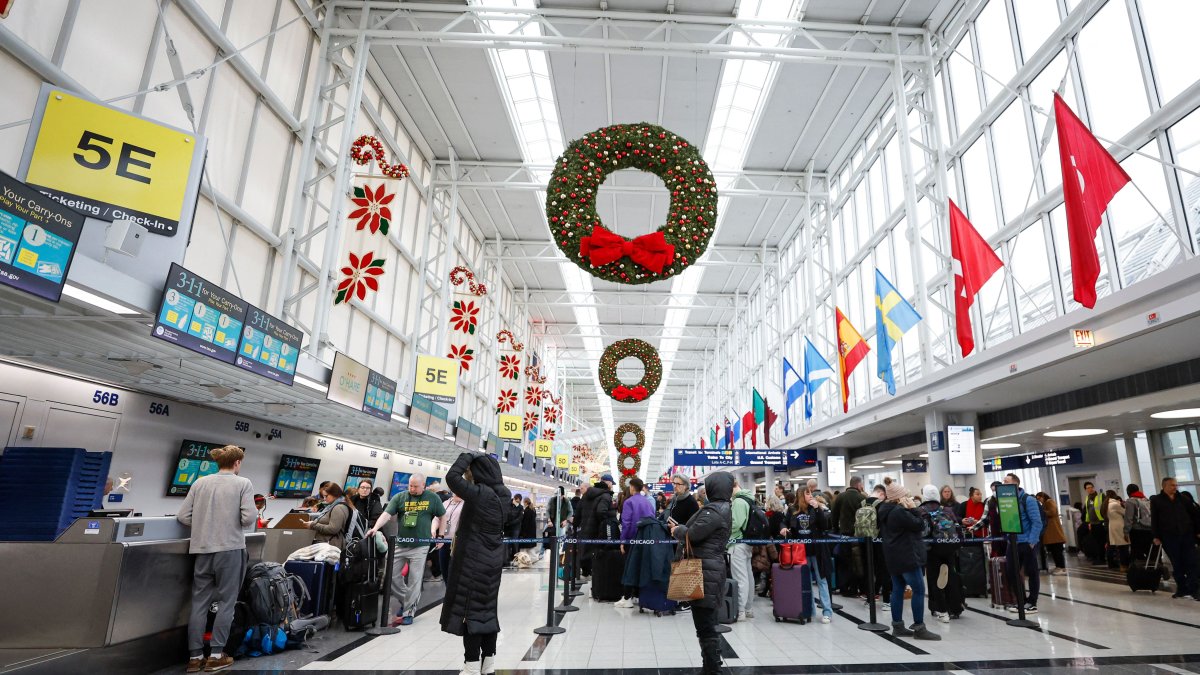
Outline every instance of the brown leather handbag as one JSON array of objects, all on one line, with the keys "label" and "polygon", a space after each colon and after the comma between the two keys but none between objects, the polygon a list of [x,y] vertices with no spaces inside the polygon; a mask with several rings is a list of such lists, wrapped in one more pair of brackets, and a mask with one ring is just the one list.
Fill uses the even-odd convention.
[{"label": "brown leather handbag", "polygon": [[704,583],[702,561],[693,556],[690,541],[690,534],[685,539],[685,549],[683,558],[672,563],[672,567],[667,594],[669,600],[680,602],[696,601],[704,598]]}]

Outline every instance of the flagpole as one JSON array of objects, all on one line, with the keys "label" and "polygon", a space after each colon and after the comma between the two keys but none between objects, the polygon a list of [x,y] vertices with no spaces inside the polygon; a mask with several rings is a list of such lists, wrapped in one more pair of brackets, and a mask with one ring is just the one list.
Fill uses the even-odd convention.
[{"label": "flagpole", "polygon": [[1134,185],[1138,192],[1161,220],[1162,224],[1167,227],[1174,235],[1180,245],[1182,254],[1186,260],[1193,257],[1190,244],[1179,232],[1177,227],[1171,225],[1163,214],[1159,210],[1137,183],[1131,179],[1129,182]]}]

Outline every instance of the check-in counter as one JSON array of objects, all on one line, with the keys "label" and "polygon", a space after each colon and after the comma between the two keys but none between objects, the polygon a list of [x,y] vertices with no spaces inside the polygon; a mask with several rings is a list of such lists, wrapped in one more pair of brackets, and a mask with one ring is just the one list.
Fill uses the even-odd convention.
[{"label": "check-in counter", "polygon": [[[136,640],[186,626],[189,611],[194,559],[189,553],[189,530],[172,517],[145,518],[80,518],[54,542],[6,542],[0,545],[0,579],[5,579],[4,611],[0,613],[0,649],[100,648]],[[245,534],[250,565],[263,559],[266,536],[258,531]]]},{"label": "check-in counter", "polygon": [[266,561],[284,563],[289,555],[297,550],[311,545],[314,541],[315,532],[305,526],[309,514],[302,514],[288,513],[274,527],[259,531],[265,535],[265,545],[262,559]]}]

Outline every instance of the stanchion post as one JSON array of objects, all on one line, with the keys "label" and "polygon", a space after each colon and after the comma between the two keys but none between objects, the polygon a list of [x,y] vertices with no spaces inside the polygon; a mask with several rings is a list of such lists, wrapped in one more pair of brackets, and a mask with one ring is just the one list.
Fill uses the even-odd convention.
[{"label": "stanchion post", "polygon": [[400,632],[400,628],[388,625],[390,614],[390,590],[394,557],[395,541],[394,537],[387,537],[388,545],[388,551],[386,559],[386,566],[381,595],[381,603],[377,625],[365,631],[366,634],[375,636],[396,634]]},{"label": "stanchion post", "polygon": [[1035,628],[1039,627],[1038,623],[1028,620],[1025,611],[1025,586],[1021,578],[1021,562],[1016,534],[1009,534],[1006,567],[1006,577],[1010,565],[1016,569],[1012,582],[1015,586],[1014,591],[1018,607],[1018,618],[1006,621],[1008,625],[1016,627]]},{"label": "stanchion post", "polygon": [[[572,560],[572,564],[565,566],[563,574],[564,578],[563,591],[561,603],[558,607],[554,607],[556,612],[564,613],[578,611],[580,608],[571,604],[573,579],[574,573],[574,566]],[[557,565],[558,557],[557,545],[556,543],[555,560],[553,564]],[[569,544],[563,543],[562,548],[564,553],[567,551]]]},{"label": "stanchion post", "polygon": [[[547,620],[546,625],[534,629],[534,633],[540,635],[555,635],[565,633],[566,629],[555,624],[555,604],[554,604],[556,588],[557,568],[556,556],[549,566],[549,581],[547,597]],[[551,537],[555,550],[557,550],[557,535]]]},{"label": "stanchion post", "polygon": [[581,566],[581,562],[580,547],[578,543],[579,534],[578,530],[573,527],[571,532],[574,542],[568,545],[571,547],[571,559],[569,593],[569,597],[578,597],[583,595],[579,581]]},{"label": "stanchion post", "polygon": [[869,613],[869,622],[858,625],[858,629],[874,632],[885,632],[889,630],[888,626],[877,622],[875,591],[874,557],[873,553],[874,547],[874,541],[872,537],[864,537],[863,544],[866,550],[866,576]]}]

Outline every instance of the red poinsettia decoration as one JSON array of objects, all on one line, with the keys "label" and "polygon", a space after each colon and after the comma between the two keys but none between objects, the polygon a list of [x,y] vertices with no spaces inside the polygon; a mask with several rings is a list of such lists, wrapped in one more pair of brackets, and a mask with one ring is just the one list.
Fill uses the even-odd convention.
[{"label": "red poinsettia decoration", "polygon": [[506,354],[500,357],[499,369],[501,377],[515,380],[519,378],[520,364],[520,358],[515,354],[508,355]]},{"label": "red poinsettia decoration", "polygon": [[530,431],[536,428],[539,422],[539,418],[536,412],[527,412],[524,419],[524,431]]},{"label": "red poinsettia decoration", "polygon": [[461,345],[451,345],[447,358],[458,360],[460,364],[460,368],[463,373],[469,371],[470,364],[473,359],[474,350],[469,348],[467,344]]},{"label": "red poinsettia decoration", "polygon": [[471,335],[475,334],[478,320],[479,308],[473,301],[465,300],[454,300],[450,321],[452,330],[458,331]]},{"label": "red poinsettia decoration", "polygon": [[496,409],[498,413],[507,413],[512,411],[516,406],[518,397],[515,390],[501,390],[499,395]]},{"label": "red poinsettia decoration", "polygon": [[551,440],[555,439],[556,433],[555,429],[543,429],[542,434],[542,439],[547,440]]},{"label": "red poinsettia decoration", "polygon": [[385,260],[381,258],[375,259],[373,252],[367,252],[360,256],[350,252],[349,257],[349,265],[342,268],[341,272],[344,276],[337,288],[337,294],[335,304],[347,302],[355,296],[360,300],[365,300],[367,290],[379,291],[378,277],[384,274],[383,268]]},{"label": "red poinsettia decoration", "polygon": [[543,408],[543,415],[545,420],[552,423],[557,422],[558,418],[558,412],[557,408],[553,406]]},{"label": "red poinsettia decoration", "polygon": [[354,197],[351,201],[358,207],[347,216],[350,220],[358,219],[356,230],[368,228],[373,235],[378,232],[387,235],[389,230],[392,213],[388,206],[394,199],[395,195],[386,193],[383,184],[373,191],[370,185],[354,187]]},{"label": "red poinsettia decoration", "polygon": [[540,387],[532,386],[526,387],[525,398],[526,405],[535,406],[539,405],[543,397],[543,391]]}]

